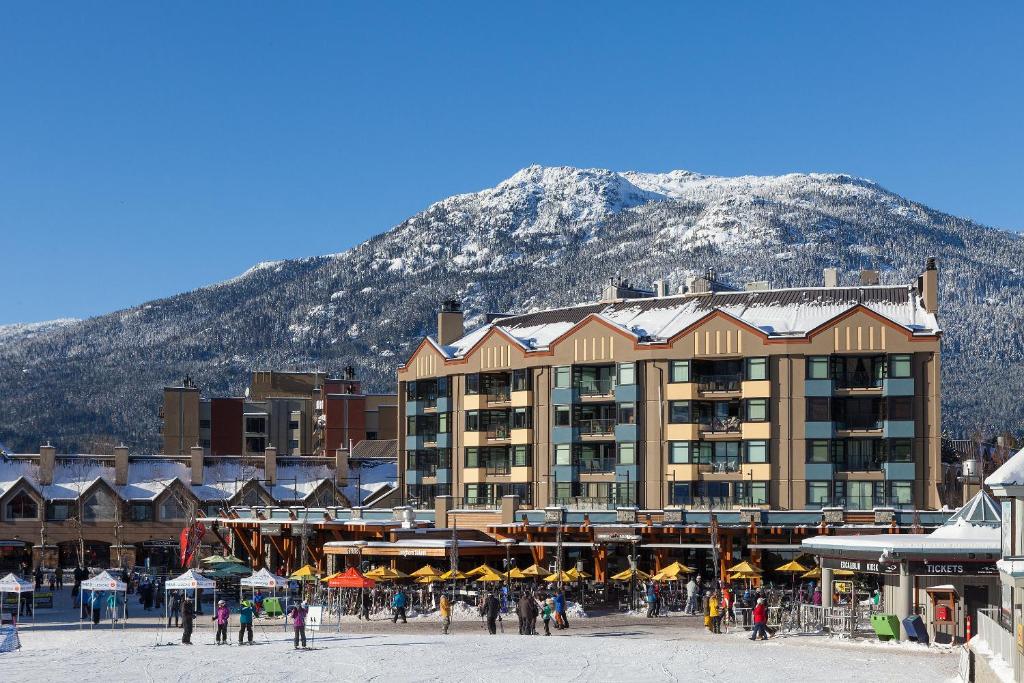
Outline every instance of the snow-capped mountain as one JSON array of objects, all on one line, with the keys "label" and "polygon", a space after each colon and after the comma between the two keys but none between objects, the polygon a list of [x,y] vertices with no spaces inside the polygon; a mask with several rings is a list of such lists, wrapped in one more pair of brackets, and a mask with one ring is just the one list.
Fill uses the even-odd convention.
[{"label": "snow-capped mountain", "polygon": [[337,255],[264,263],[229,281],[103,316],[0,339],[0,438],[17,450],[35,449],[41,439],[51,438],[62,449],[106,448],[121,440],[136,448],[157,448],[160,387],[189,373],[208,394],[240,391],[249,368],[321,368],[332,370],[355,364],[371,389],[394,389],[394,371],[422,335],[433,332],[438,303],[453,296],[464,301],[471,326],[487,311],[520,311],[594,300],[606,279],[617,274],[640,285],[665,277],[673,291],[688,276],[712,268],[726,281],[768,280],[778,287],[820,283],[822,267],[836,266],[850,285],[861,267],[880,268],[883,282],[911,283],[931,255],[940,259],[941,320],[946,330],[944,350],[944,423],[950,433],[1021,431],[1024,420],[1024,373],[1017,372],[1024,355],[1024,242],[1018,234],[989,228],[911,202],[867,180],[836,174],[796,174],[774,177],[713,177],[678,170],[663,174],[536,166],[524,169],[491,189],[446,198],[375,238]]}]

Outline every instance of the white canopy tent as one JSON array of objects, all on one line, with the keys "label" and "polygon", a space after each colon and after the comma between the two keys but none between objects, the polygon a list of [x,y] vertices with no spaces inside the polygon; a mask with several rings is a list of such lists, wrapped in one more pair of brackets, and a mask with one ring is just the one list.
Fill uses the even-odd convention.
[{"label": "white canopy tent", "polygon": [[169,613],[170,598],[167,594],[172,591],[183,591],[188,597],[188,591],[192,591],[192,595],[197,613],[201,610],[198,603],[198,594],[200,590],[213,589],[214,605],[216,605],[216,582],[193,569],[190,569],[174,579],[168,579],[165,583],[165,624]]},{"label": "white canopy tent", "polygon": [[239,582],[239,588],[240,600],[243,596],[243,592],[246,587],[251,588],[254,599],[257,590],[264,589],[272,591],[272,596],[276,597],[278,589],[282,589],[285,591],[286,601],[284,610],[287,614],[288,592],[287,594],[288,580],[285,578],[274,574],[265,568],[264,568],[248,577],[242,578]]},{"label": "white canopy tent", "polygon": [[[110,592],[115,598],[115,603],[111,615],[111,629],[117,623],[117,607],[119,602],[122,610],[122,628],[126,626],[127,616],[127,585],[107,571],[104,571],[95,577],[82,581],[80,589],[84,594],[86,590],[90,591],[90,606],[94,601],[95,592]],[[80,603],[80,629],[84,610],[84,598]],[[118,600],[117,593],[125,593],[124,600]],[[95,616],[90,622],[92,628],[95,624]]]},{"label": "white canopy tent", "polygon": [[32,620],[34,624],[35,608],[35,596],[33,583],[20,578],[13,573],[9,573],[8,575],[0,579],[0,612],[2,612],[2,607],[4,598],[7,593],[13,593],[16,597],[17,610],[15,616],[15,622],[17,622],[17,618],[21,616],[22,604],[22,595],[26,593],[32,593]]}]

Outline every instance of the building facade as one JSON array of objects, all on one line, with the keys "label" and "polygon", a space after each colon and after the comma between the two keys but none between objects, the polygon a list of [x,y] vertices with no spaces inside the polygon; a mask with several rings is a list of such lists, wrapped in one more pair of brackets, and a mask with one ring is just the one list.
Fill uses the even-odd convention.
[{"label": "building facade", "polygon": [[305,372],[255,371],[245,396],[202,398],[199,389],[189,377],[178,386],[165,387],[161,430],[165,455],[187,455],[193,446],[200,445],[207,455],[261,456],[268,446],[274,446],[281,454],[330,456],[338,449],[347,449],[365,439],[389,440],[396,438],[397,400],[395,394],[365,394],[350,367],[343,378],[333,378],[325,373]]},{"label": "building facade", "polygon": [[860,286],[840,287],[828,272],[825,287],[728,290],[710,275],[692,281],[684,294],[667,296],[660,284],[653,293],[613,284],[595,304],[497,318],[466,335],[460,305],[448,301],[439,313],[438,336],[425,338],[398,372],[401,485],[409,504],[430,506],[437,496],[452,495],[457,506],[495,507],[505,495],[517,495],[521,506],[617,507],[715,509],[751,507],[794,509],[901,507],[927,509],[940,507],[940,329],[937,319],[937,271],[933,259],[914,284],[878,286],[876,273],[864,272]]}]

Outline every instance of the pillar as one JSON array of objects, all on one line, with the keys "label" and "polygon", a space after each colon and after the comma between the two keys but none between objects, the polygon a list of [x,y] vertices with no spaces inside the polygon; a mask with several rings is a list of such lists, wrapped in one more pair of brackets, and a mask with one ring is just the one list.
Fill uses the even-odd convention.
[{"label": "pillar", "polygon": [[[914,576],[909,573],[908,563],[905,561],[900,562],[899,582],[895,593],[894,610],[901,623],[901,629],[903,619],[913,614],[914,589],[913,591]],[[904,628],[902,637],[907,638],[908,634]]]},{"label": "pillar", "polygon": [[832,569],[828,568],[822,568],[821,584],[822,606],[828,608],[832,608]]},{"label": "pillar", "polygon": [[453,498],[449,495],[440,495],[435,497],[435,528],[448,528],[448,514],[453,505]]},{"label": "pillar", "polygon": [[594,555],[594,578],[595,582],[600,583],[606,582],[607,564],[607,545],[601,544],[596,547]]},{"label": "pillar", "polygon": [[501,523],[504,525],[510,525],[515,523],[515,516],[519,508],[519,495],[504,495],[501,501]]}]

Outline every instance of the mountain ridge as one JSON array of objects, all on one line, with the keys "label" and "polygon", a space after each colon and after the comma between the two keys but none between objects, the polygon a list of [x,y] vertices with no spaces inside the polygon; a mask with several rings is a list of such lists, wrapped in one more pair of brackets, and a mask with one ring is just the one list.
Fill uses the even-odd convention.
[{"label": "mountain ridge", "polygon": [[860,267],[877,267],[885,283],[911,283],[929,255],[940,258],[940,320],[948,331],[944,349],[945,421],[951,433],[1021,429],[1024,381],[1006,370],[1024,358],[1024,342],[1011,332],[1024,326],[1024,241],[1021,236],[946,214],[905,198],[865,178],[831,173],[725,177],[682,171],[660,173],[529,166],[490,188],[443,198],[384,232],[337,254],[259,263],[235,278],[0,343],[0,440],[18,449],[33,449],[47,437],[66,450],[100,449],[121,440],[137,449],[156,449],[160,387],[189,373],[208,394],[240,391],[249,368],[359,368],[371,390],[394,390],[394,370],[422,335],[432,332],[438,303],[454,296],[465,303],[470,328],[491,311],[518,312],[595,300],[604,281],[618,274],[640,284],[664,276],[674,292],[687,276],[712,268],[726,281],[768,280],[781,287],[819,284],[822,266],[835,266],[851,285]]}]

